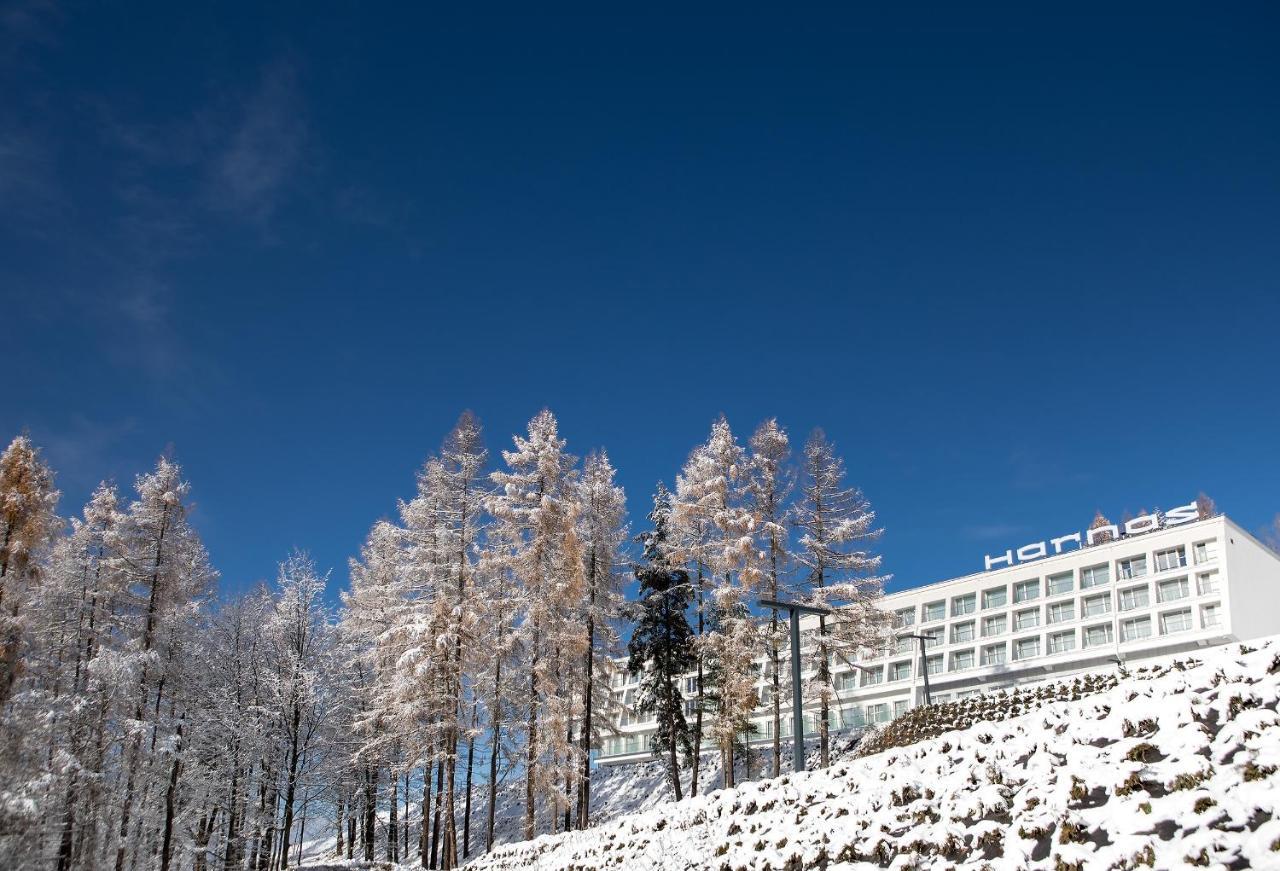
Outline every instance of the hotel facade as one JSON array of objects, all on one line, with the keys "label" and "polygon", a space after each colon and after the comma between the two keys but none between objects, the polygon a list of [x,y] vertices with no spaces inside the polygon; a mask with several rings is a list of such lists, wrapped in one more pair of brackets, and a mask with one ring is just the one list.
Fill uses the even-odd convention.
[{"label": "hotel facade", "polygon": [[[894,616],[895,636],[886,651],[861,651],[855,663],[832,663],[837,700],[831,708],[830,727],[844,732],[891,720],[925,701],[924,667],[934,703],[1077,674],[1136,667],[1152,658],[1280,632],[1280,557],[1224,515],[1198,519],[1191,505],[1162,516],[1146,515],[1118,528],[1072,534],[986,558],[987,571],[885,595],[880,605]],[[621,709],[616,735],[605,738],[597,762],[605,765],[649,760],[653,718],[635,711],[637,682],[620,659],[611,678],[611,690]],[[758,659],[760,706],[753,716],[752,745],[772,745],[772,681],[765,656]],[[792,736],[791,696],[784,647],[781,703],[783,739]],[[802,620],[802,645],[812,644],[817,628],[816,616]],[[691,712],[697,682],[689,675],[683,681],[687,712]],[[804,713],[805,736],[816,734],[816,712]],[[923,664],[919,641],[910,635],[926,635]]]}]

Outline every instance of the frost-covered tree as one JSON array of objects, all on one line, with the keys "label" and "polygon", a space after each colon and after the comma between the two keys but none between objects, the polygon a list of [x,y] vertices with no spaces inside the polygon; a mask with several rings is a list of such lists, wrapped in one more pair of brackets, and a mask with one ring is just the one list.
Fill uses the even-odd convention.
[{"label": "frost-covered tree", "polygon": [[581,712],[576,720],[580,734],[580,771],[578,776],[577,825],[585,829],[589,824],[590,792],[590,754],[592,747],[599,746],[601,732],[612,728],[613,702],[608,683],[608,659],[617,650],[618,636],[615,625],[621,606],[620,580],[617,569],[621,561],[620,551],[627,537],[625,491],[614,483],[615,472],[604,450],[588,454],[575,487],[575,495],[578,505],[578,533],[583,555],[584,598],[580,606],[584,637],[584,652],[580,678]]},{"label": "frost-covered tree", "polygon": [[60,527],[56,512],[59,494],[53,485],[53,474],[27,436],[21,435],[13,440],[0,457],[0,711],[7,703],[20,670],[27,620],[25,611],[41,577],[40,554]]},{"label": "frost-covered tree", "polygon": [[637,711],[654,714],[656,727],[651,749],[655,757],[665,761],[674,799],[682,800],[680,776],[681,758],[688,764],[696,756],[696,749],[685,713],[681,686],[684,675],[696,667],[695,637],[686,613],[692,601],[693,592],[688,571],[671,567],[669,532],[671,497],[666,487],[660,483],[654,496],[654,506],[649,516],[654,529],[642,535],[645,565],[636,567],[635,576],[639,583],[638,598],[633,608],[636,624],[628,646],[628,668],[631,674],[640,676]]},{"label": "frost-covered tree", "polygon": [[583,552],[578,534],[574,458],[565,453],[555,417],[546,409],[530,420],[527,437],[514,436],[515,450],[502,452],[507,469],[491,474],[498,491],[486,501],[502,543],[509,549],[505,560],[518,586],[519,615],[514,629],[519,636],[521,666],[526,676],[525,721],[523,729],[525,793],[524,833],[527,839],[534,835],[537,795],[546,795],[554,825],[560,811],[567,808],[578,769],[578,749],[569,738],[573,698],[567,677],[586,653],[582,634],[572,618],[584,596]]},{"label": "frost-covered tree", "polygon": [[817,695],[820,702],[819,740],[821,766],[829,765],[829,725],[831,700],[835,697],[831,668],[833,657],[852,659],[860,647],[880,648],[884,643],[889,618],[878,606],[886,576],[878,576],[882,558],[867,549],[883,532],[875,526],[875,513],[859,488],[845,485],[845,465],[821,429],[815,429],[804,448],[800,495],[794,508],[793,521],[800,533],[796,558],[804,567],[803,590],[807,604],[830,609],[831,616],[820,616],[818,635],[811,657],[815,677],[809,682],[810,692]]},{"label": "frost-covered tree", "polygon": [[[790,557],[787,517],[787,503],[793,484],[791,471],[789,467],[790,445],[786,431],[778,425],[775,418],[761,423],[750,440],[750,477],[748,489],[753,512],[758,519],[756,530],[758,547],[764,554],[764,570],[763,589],[771,599],[778,600],[785,594],[784,579]],[[781,771],[781,705],[780,652],[784,644],[777,611],[772,609],[768,629],[768,649],[770,660],[770,695],[773,724],[773,776],[778,777]]]},{"label": "frost-covered tree", "polygon": [[[680,553],[700,571],[705,567],[711,598],[700,602],[699,617],[702,624],[698,644],[703,663],[714,660],[716,666],[715,715],[709,731],[721,751],[725,786],[733,786],[735,751],[745,730],[750,728],[749,716],[757,701],[753,663],[754,653],[759,648],[756,622],[748,610],[764,579],[754,539],[756,520],[746,497],[750,461],[723,416],[714,424],[708,441],[693,452],[678,479],[672,515],[680,534]],[[697,764],[695,760],[691,793],[697,793]],[[705,668],[700,668],[699,685],[705,684]],[[705,687],[698,692],[702,704],[706,703]],[[703,623],[711,609],[715,620]],[[695,715],[695,732],[701,731]]]},{"label": "frost-covered tree", "polygon": [[[124,784],[120,794],[114,869],[122,871],[131,850],[136,859],[153,846],[157,825],[152,817],[138,813],[140,797],[143,811],[152,811],[158,784],[165,779],[165,754],[156,752],[161,737],[176,740],[180,722],[178,709],[183,643],[191,634],[216,578],[201,542],[188,520],[190,486],[182,479],[180,467],[167,457],[160,458],[153,472],[139,476],[135,484],[138,498],[131,503],[122,524],[121,549],[128,582],[122,606],[130,642],[121,665],[134,677],[134,705],[122,764]],[[166,809],[165,829],[172,824],[171,807]]]},{"label": "frost-covered tree", "polygon": [[332,632],[323,599],[327,578],[320,576],[311,558],[306,553],[294,552],[279,568],[275,608],[266,625],[273,668],[272,705],[284,747],[280,868],[287,867],[296,806],[308,756],[314,761],[314,744],[319,734],[323,708],[329,701],[327,694]]}]

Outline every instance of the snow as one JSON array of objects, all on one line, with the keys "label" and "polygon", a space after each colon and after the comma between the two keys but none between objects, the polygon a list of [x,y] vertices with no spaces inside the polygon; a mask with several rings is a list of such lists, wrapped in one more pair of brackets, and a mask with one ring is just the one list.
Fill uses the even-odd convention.
[{"label": "snow", "polygon": [[1280,819],[1273,818],[1280,795],[1280,715],[1280,637],[1251,646],[1238,644],[1209,650],[1124,677],[1116,687],[1078,700],[1051,702],[1034,711],[859,758],[844,753],[829,769],[756,782],[667,805],[635,792],[628,801],[638,811],[588,830],[504,846],[466,866],[472,869],[781,869],[823,867],[831,871],[860,868],[1169,868],[1186,866],[1280,868]]}]

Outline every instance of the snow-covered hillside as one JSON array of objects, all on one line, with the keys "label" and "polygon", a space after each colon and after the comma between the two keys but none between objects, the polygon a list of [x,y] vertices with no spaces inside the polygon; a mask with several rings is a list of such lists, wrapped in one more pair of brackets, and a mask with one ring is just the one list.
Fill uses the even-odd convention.
[{"label": "snow-covered hillside", "polygon": [[1276,713],[1280,678],[1280,638],[1252,645],[1231,645],[1124,678],[1115,688],[1075,701],[1054,702],[1003,722],[983,722],[912,745],[841,762],[828,770],[762,781],[638,813],[586,831],[506,846],[471,863],[471,869],[770,869],[888,867],[1027,868],[1280,867],[1280,820],[1273,818],[1280,799],[1280,718]]}]

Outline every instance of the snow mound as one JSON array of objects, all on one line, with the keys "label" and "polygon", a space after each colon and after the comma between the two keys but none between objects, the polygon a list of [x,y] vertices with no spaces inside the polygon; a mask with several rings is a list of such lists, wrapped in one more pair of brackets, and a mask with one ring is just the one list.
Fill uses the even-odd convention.
[{"label": "snow mound", "polygon": [[593,829],[501,847],[469,864],[470,869],[773,869],[934,868],[1047,869],[1215,867],[1280,867],[1280,819],[1274,819],[1280,796],[1280,715],[1280,637],[1254,645],[1231,645],[1121,679],[1116,687],[1081,699],[1047,703],[1035,711],[998,722],[984,722],[870,756],[841,761],[830,769],[758,782],[631,815]]}]

